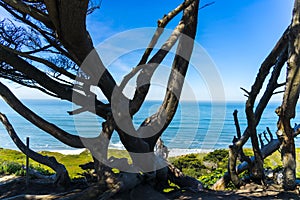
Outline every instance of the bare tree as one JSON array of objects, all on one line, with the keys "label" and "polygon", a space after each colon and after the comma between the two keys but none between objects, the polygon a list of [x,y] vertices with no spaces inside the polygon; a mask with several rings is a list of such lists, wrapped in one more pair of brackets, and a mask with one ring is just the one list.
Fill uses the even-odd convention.
[{"label": "bare tree", "polygon": [[[300,33],[299,29],[300,1],[295,0],[292,22],[266,59],[265,59],[260,68],[250,92],[243,88],[241,89],[246,92],[245,96],[248,98],[246,104],[246,113],[248,126],[241,137],[239,131],[237,132],[238,138],[233,139],[233,145],[229,146],[230,151],[229,156],[228,172],[214,185],[214,189],[222,189],[231,180],[238,188],[245,183],[237,175],[247,169],[250,173],[253,181],[264,183],[263,159],[270,155],[280,148],[281,150],[282,161],[284,170],[284,178],[283,185],[286,190],[291,190],[295,189],[296,183],[296,176],[295,169],[296,169],[294,137],[299,134],[299,125],[292,128],[290,120],[295,117],[295,111],[299,95],[300,72],[299,69],[300,64],[298,54],[300,46],[299,41]],[[268,143],[266,145],[261,142],[261,149],[259,145],[256,128],[259,123],[264,110],[269,102],[272,96],[284,92],[282,104],[276,111],[279,118],[277,125],[277,133],[278,139],[274,139],[269,129],[267,128],[270,138],[269,140],[264,132],[264,135]],[[243,153],[242,147],[250,137],[251,139],[254,155],[252,158],[246,157]],[[254,103],[272,67],[273,70],[266,88],[254,111]],[[287,63],[286,83],[278,83],[278,78],[285,63]],[[236,166],[238,156],[242,163],[237,168]],[[274,91],[284,85],[285,87],[284,91]]]},{"label": "bare tree", "polygon": [[294,189],[296,185],[295,178],[296,180],[296,174],[295,147],[294,140],[293,131],[290,120],[295,117],[295,113],[297,102],[299,97],[300,81],[300,62],[298,53],[300,50],[300,40],[299,28],[300,20],[299,22],[300,12],[300,1],[296,0],[294,6],[292,23],[290,27],[289,36],[288,46],[287,75],[285,89],[282,104],[278,113],[279,117],[277,134],[282,141],[281,151],[282,159],[284,170],[284,185],[286,189]]},{"label": "bare tree", "polygon": [[[132,188],[144,181],[156,182],[158,186],[164,187],[168,183],[168,179],[183,187],[190,187],[197,190],[201,189],[201,183],[196,180],[186,176],[154,154],[154,148],[157,141],[171,122],[176,111],[190,57],[192,53],[196,32],[199,0],[186,0],[172,11],[159,20],[157,29],[137,66],[117,85],[113,77],[104,65],[94,46],[86,26],[86,16],[94,11],[97,6],[88,0],[66,0],[62,1],[52,0],[36,1],[18,0],[0,0],[0,6],[12,15],[13,20],[7,19],[0,22],[0,77],[7,79],[28,87],[37,89],[51,96],[72,102],[81,107],[68,113],[73,115],[88,111],[105,119],[99,136],[95,138],[86,138],[73,135],[50,123],[42,118],[25,106],[16,97],[4,84],[0,82],[0,95],[13,109],[33,124],[69,146],[77,148],[89,148],[94,158],[94,164],[101,190],[87,190],[87,194],[92,192],[95,196],[100,195],[100,191],[107,190],[101,197],[106,198],[118,192]],[[133,128],[132,118],[141,107],[149,91],[151,76],[177,41],[178,45],[163,102],[157,112],[146,119],[137,130]],[[107,160],[107,150],[109,141],[114,130],[117,132],[123,144],[133,160],[133,165],[127,167],[134,173],[123,172],[118,175],[114,174],[108,166],[118,166],[116,161]],[[181,19],[167,41],[150,57],[155,46],[166,25],[176,16],[182,12]],[[129,80],[137,74],[136,88],[133,99],[129,99],[122,93]],[[91,90],[91,86],[98,87],[103,93],[109,103],[102,103]],[[2,121],[8,129],[10,134],[17,135],[13,130],[6,117],[2,115]],[[62,176],[63,170],[59,170],[62,181],[56,180],[61,184],[69,182],[67,172]],[[47,164],[44,157],[35,156],[37,161]],[[123,122],[131,128],[129,132],[119,125]],[[85,58],[92,56],[92,62]],[[16,140],[18,147],[21,141]],[[144,161],[147,154],[147,162]],[[28,156],[36,155],[33,153]]]}]

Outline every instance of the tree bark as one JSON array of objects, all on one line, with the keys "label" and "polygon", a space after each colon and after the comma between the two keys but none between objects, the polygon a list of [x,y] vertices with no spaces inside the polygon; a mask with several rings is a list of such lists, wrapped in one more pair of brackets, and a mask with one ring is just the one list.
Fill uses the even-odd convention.
[{"label": "tree bark", "polygon": [[[89,148],[95,160],[95,167],[99,176],[99,182],[103,182],[102,178],[106,176],[105,180],[110,189],[108,196],[112,194],[132,188],[146,179],[156,179],[157,184],[160,180],[166,181],[167,168],[160,169],[160,162],[154,154],[153,150],[157,140],[170,123],[176,111],[189,62],[193,49],[196,31],[199,5],[199,0],[185,0],[182,4],[159,21],[158,27],[162,28],[175,16],[184,9],[182,19],[169,40],[165,44],[149,61],[150,70],[143,68],[137,81],[138,85],[152,76],[155,69],[162,61],[179,37],[177,50],[168,83],[164,101],[157,115],[147,118],[140,129],[133,131],[133,136],[118,126],[117,121],[113,116],[108,128],[104,124],[102,132],[99,137],[86,139],[68,134],[54,125],[45,121],[27,108],[5,89],[1,94],[11,107],[28,120],[66,144],[76,147],[85,146],[84,142],[97,145]],[[121,112],[121,116],[126,116],[132,125],[132,117],[140,108],[149,90],[138,91],[134,99],[128,104],[129,100],[122,94],[111,75],[104,66],[97,52],[93,51],[93,44],[85,25],[88,4],[88,0],[44,0],[47,11],[42,13],[49,23],[39,24],[37,28],[25,18],[20,20],[37,30],[42,27],[41,35],[51,44],[47,36],[57,44],[54,48],[59,48],[63,55],[67,56],[79,65],[83,64],[83,72],[88,76],[87,81],[81,79],[80,83],[87,83],[87,88],[92,85],[98,86],[111,104],[114,90],[118,92],[121,97],[121,106],[129,106],[130,112],[128,116]],[[68,84],[63,84],[51,78],[41,69],[26,61],[19,52],[12,51],[0,46],[0,60],[10,66],[15,70],[24,74],[41,86],[58,97],[75,103],[84,107],[69,113],[74,114],[91,110],[85,105],[97,100],[96,114],[108,121],[112,110],[105,109],[95,96],[89,97],[79,85],[79,92]],[[122,172],[118,175],[114,174],[109,170],[105,171],[102,162],[107,159],[108,142],[114,129],[118,132],[122,143],[132,156],[135,173],[128,173]],[[181,175],[174,178],[183,187],[193,187],[194,182],[198,188],[199,182],[189,177]],[[146,63],[160,33],[159,31],[153,38],[140,63]],[[155,129],[163,121],[163,127],[151,138],[144,138],[150,129]],[[153,164],[153,173],[146,173],[144,165]],[[37,16],[27,12],[29,20]],[[85,59],[91,52],[94,60]],[[27,56],[27,58],[38,62],[42,60]],[[13,10],[17,16],[21,10]],[[145,158],[143,153],[147,153],[149,157]],[[99,80],[98,73],[103,73]],[[97,159],[97,155],[104,159]],[[153,119],[150,124],[148,119]]]},{"label": "tree bark", "polygon": [[[199,0],[195,0],[192,4],[185,9],[183,19],[187,27],[185,28],[179,41],[176,53],[172,66],[172,70],[169,78],[164,100],[162,105],[159,109],[158,113],[150,117],[150,124],[147,118],[146,122],[145,120],[144,126],[157,123],[164,124],[160,131],[155,134],[151,137],[145,138],[151,149],[153,151],[156,143],[158,139],[169,124],[173,118],[176,112],[179,101],[184,80],[188,67],[190,58],[192,54],[197,27]],[[143,129],[146,127],[141,127],[141,132],[143,132]],[[140,133],[143,135],[144,133]]]},{"label": "tree bark", "polygon": [[77,148],[85,148],[84,142],[85,143],[89,143],[95,140],[97,138],[86,138],[70,134],[51,123],[50,123],[39,116],[32,111],[20,102],[10,90],[4,85],[0,82],[0,95],[7,103],[13,109],[22,116],[36,126],[42,130],[43,130],[51,135],[60,141],[72,147]]},{"label": "tree bark", "polygon": [[[261,152],[263,159],[265,159],[276,151],[280,149],[281,144],[281,140],[271,138],[269,143],[264,146],[261,150]],[[212,189],[217,190],[225,190],[226,184],[227,186],[231,179],[230,176],[231,175],[227,172],[226,172],[223,177],[216,182],[212,187]],[[237,166],[236,170],[236,174],[240,174],[246,170],[248,170],[250,166],[249,167],[249,162],[245,161],[243,162]],[[293,137],[295,137],[300,134],[300,124],[298,125],[296,125],[293,129]],[[252,157],[250,159],[252,163],[254,161],[254,157]]]},{"label": "tree bark", "polygon": [[[251,92],[249,93],[250,100],[248,99],[247,103],[250,103],[246,107],[246,112],[248,112],[247,120],[248,120],[248,126],[241,137],[236,142],[235,140],[233,144],[230,148],[231,153],[229,157],[228,164],[228,173],[225,174],[223,179],[217,182],[222,185],[224,180],[227,183],[230,179],[231,175],[237,187],[243,184],[239,181],[237,181],[237,173],[235,168],[236,164],[231,162],[236,162],[238,154],[251,135],[250,131],[257,133],[256,132],[256,127],[259,123],[263,112],[272,96],[274,92],[279,86],[277,82],[282,68],[287,60],[287,50],[288,32],[288,28],[284,33],[271,52],[262,64],[254,84],[253,84]],[[271,68],[275,64],[273,71],[268,83],[267,87],[256,108],[253,117],[253,104],[256,97],[261,88],[263,83]],[[262,167],[262,162],[256,163],[256,166]],[[262,160],[262,158],[256,150],[259,158],[258,161]],[[217,184],[215,187],[216,188],[220,187]],[[257,145],[254,149],[258,149]],[[261,170],[259,169],[256,167],[256,169]],[[250,121],[250,127],[249,125]],[[255,137],[254,140],[255,143]]]},{"label": "tree bark", "polygon": [[[288,37],[289,27],[288,27],[283,34],[274,47],[270,53],[261,65],[260,70],[262,72],[259,72],[260,76],[257,75],[256,79],[256,81],[258,81],[257,79],[265,79],[268,74],[269,71],[275,63],[276,66],[273,68],[277,70],[273,70],[272,78],[270,78],[267,88],[255,109],[255,117],[256,125],[260,124],[259,123],[264,110],[266,107],[269,101],[273,95],[273,93],[278,86],[277,87],[277,81],[280,74],[280,71],[282,67],[286,61],[282,55],[283,55],[287,48]],[[247,127],[242,136],[241,139],[234,143],[240,148],[247,142],[250,136],[249,132],[248,127]],[[276,84],[272,84],[275,82]],[[280,56],[280,59],[276,59],[279,58]]]},{"label": "tree bark", "polygon": [[281,151],[282,159],[284,170],[284,182],[283,182],[285,190],[291,190],[295,189],[296,185],[296,172],[295,147],[293,134],[293,130],[290,124],[290,120],[295,117],[295,111],[297,102],[299,97],[300,83],[300,56],[299,58],[300,46],[300,0],[295,0],[292,24],[290,28],[289,39],[289,57],[287,62],[288,66],[286,84],[283,100],[280,110],[279,114],[278,129],[277,133],[282,141]]},{"label": "tree bark", "polygon": [[[234,181],[233,180],[234,185],[239,186],[240,186],[243,184],[238,177],[238,174],[240,174],[246,170],[248,170],[250,167],[248,162],[246,161],[244,161],[236,167],[237,166],[233,166],[232,169],[235,169],[233,173],[226,172],[223,177],[216,182],[212,187],[213,190],[225,190],[225,189],[228,184],[232,179],[231,175],[234,174],[235,179],[233,179]],[[275,139],[271,141],[266,145],[261,150],[262,157],[263,159],[267,157],[279,149],[281,144],[279,140],[277,139]],[[251,162],[251,166],[255,161],[255,157],[254,156],[250,158]],[[230,156],[229,159],[230,159],[234,158]],[[234,161],[229,162],[232,163],[234,163]]]}]

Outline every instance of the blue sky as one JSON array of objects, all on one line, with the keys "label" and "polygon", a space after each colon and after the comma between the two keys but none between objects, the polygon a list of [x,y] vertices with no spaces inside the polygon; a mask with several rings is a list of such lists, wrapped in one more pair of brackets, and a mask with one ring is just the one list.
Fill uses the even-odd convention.
[{"label": "blue sky", "polygon": [[[204,49],[208,53],[221,77],[225,94],[226,100],[245,100],[244,96],[239,87],[250,89],[260,65],[273,47],[291,21],[293,0],[216,0],[215,4],[199,11],[198,30],[196,40]],[[135,0],[125,1],[116,1],[102,0],[101,8],[89,16],[87,21],[88,29],[96,45],[101,43],[115,34],[137,28],[150,27],[155,27],[158,19],[182,2],[178,0],[165,0],[139,1]],[[192,66],[187,75],[187,80],[192,89],[195,94],[197,100],[209,100],[213,91],[209,88],[207,78],[195,74]],[[123,63],[127,61],[130,62],[125,65],[121,63],[122,59],[113,63],[120,68],[108,68],[119,79],[135,65],[139,58],[134,59],[132,55],[138,55],[139,51],[123,59]],[[22,98],[30,98],[27,92],[23,92],[15,85],[11,87],[17,95]],[[179,18],[177,17],[167,28],[173,29],[177,23]],[[162,94],[156,94],[154,91],[154,95],[149,95],[155,99],[161,97]],[[211,2],[211,0],[201,0],[202,5]],[[36,94],[36,98],[44,98],[40,94]],[[282,98],[278,95],[274,100],[279,100]],[[208,79],[213,79],[216,77],[209,77]],[[203,63],[202,67],[207,67]],[[164,65],[168,65],[167,61]]]}]

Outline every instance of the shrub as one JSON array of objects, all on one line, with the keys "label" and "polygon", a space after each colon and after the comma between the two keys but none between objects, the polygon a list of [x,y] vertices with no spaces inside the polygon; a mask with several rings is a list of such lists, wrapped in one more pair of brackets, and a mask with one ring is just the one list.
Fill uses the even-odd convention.
[{"label": "shrub", "polygon": [[173,163],[173,165],[179,169],[185,174],[189,176],[197,178],[203,173],[202,170],[206,169],[201,160],[198,156],[197,154],[187,154],[189,155],[184,155],[174,159],[172,163]]},{"label": "shrub", "polygon": [[14,162],[3,162],[1,165],[0,170],[0,174],[10,174],[23,175],[25,173],[22,165]]},{"label": "shrub", "polygon": [[[196,178],[202,182],[205,188],[209,188],[218,180],[222,177],[227,170],[228,158],[228,151],[223,149],[219,149],[221,150],[216,150],[207,154],[201,159],[199,155],[197,154],[190,154],[178,157],[174,159],[173,160],[173,165],[180,169],[183,173],[189,176]],[[216,166],[212,167],[210,165],[206,164],[204,166],[203,162],[210,163],[216,163]]]},{"label": "shrub", "polygon": [[[0,174],[6,174],[4,175],[15,174],[17,176],[25,176],[26,174],[26,170],[23,165],[20,164],[15,162],[11,162],[5,161],[0,164]],[[54,173],[48,172],[50,171],[40,166],[34,166],[34,167],[30,165],[30,168],[33,169],[34,169],[44,175],[51,175]]]},{"label": "shrub", "polygon": [[203,161],[210,161],[218,163],[219,162],[223,162],[228,160],[229,155],[228,150],[222,149],[218,149],[216,150],[212,151],[214,152],[210,152],[205,156],[203,157]]},{"label": "shrub", "polygon": [[207,174],[203,174],[198,180],[200,180],[202,183],[204,187],[205,188],[209,188],[221,178],[222,178],[222,177],[227,170],[222,168],[218,168],[212,171],[212,172]]}]

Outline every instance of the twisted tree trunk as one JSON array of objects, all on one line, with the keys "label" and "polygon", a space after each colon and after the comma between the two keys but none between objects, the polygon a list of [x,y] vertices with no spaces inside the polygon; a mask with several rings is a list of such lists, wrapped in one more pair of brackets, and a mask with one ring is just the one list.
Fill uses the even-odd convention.
[{"label": "twisted tree trunk", "polygon": [[294,8],[293,13],[293,18],[289,33],[289,56],[287,64],[288,64],[287,72],[286,85],[282,104],[278,113],[279,117],[277,134],[282,141],[281,149],[281,153],[284,170],[284,188],[287,190],[291,190],[295,189],[296,183],[296,173],[295,146],[293,134],[293,130],[290,123],[290,120],[295,117],[295,111],[299,96],[300,84],[300,55],[299,57],[300,48],[300,0],[295,0]]}]

